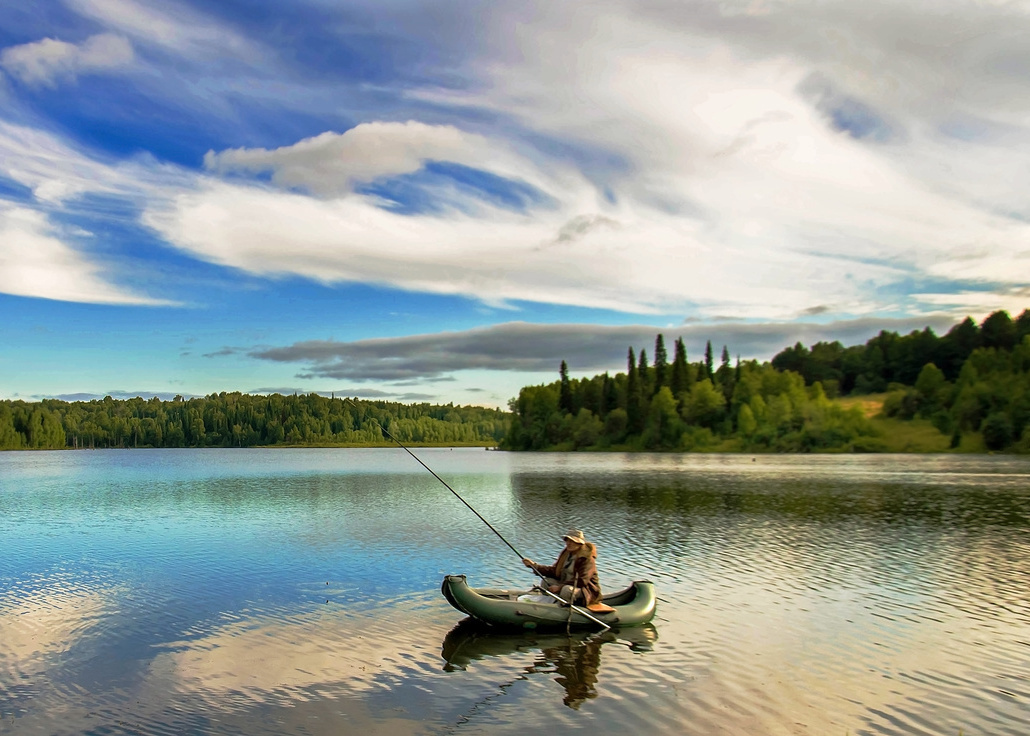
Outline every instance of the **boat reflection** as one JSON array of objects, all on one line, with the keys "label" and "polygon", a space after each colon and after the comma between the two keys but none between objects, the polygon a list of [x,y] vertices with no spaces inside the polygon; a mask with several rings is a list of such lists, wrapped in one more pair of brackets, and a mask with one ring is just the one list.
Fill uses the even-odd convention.
[{"label": "boat reflection", "polygon": [[536,653],[532,664],[523,667],[519,677],[544,673],[555,673],[554,680],[562,686],[565,692],[563,704],[576,710],[586,700],[597,697],[597,684],[601,669],[601,649],[603,645],[620,644],[636,651],[650,651],[658,638],[656,628],[651,624],[629,628],[595,632],[574,631],[569,634],[525,632],[507,632],[467,617],[457,624],[444,638],[441,651],[445,671],[465,670],[472,662],[494,657],[501,658],[517,654]]}]

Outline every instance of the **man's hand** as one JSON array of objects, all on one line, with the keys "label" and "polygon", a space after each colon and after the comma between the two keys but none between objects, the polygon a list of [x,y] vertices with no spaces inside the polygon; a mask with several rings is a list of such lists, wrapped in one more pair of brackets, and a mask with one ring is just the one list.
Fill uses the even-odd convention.
[{"label": "man's hand", "polygon": [[531,560],[528,558],[523,558],[522,561],[525,566],[530,568],[534,568],[535,567],[535,563]]}]

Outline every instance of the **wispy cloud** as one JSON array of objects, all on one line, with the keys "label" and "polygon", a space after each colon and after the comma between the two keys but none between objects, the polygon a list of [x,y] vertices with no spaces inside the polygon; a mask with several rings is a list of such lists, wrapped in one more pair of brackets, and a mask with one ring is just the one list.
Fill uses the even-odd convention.
[{"label": "wispy cloud", "polygon": [[184,3],[168,2],[138,2],[134,0],[66,0],[67,4],[82,15],[102,24],[108,28],[154,46],[160,47],[183,57],[191,57],[195,61],[230,54],[256,58],[260,55],[256,46],[230,27],[216,21],[213,16],[196,11]]},{"label": "wispy cloud", "polygon": [[135,198],[144,198],[147,190],[153,192],[152,180],[160,175],[161,167],[151,170],[145,165],[109,163],[83,153],[54,134],[26,125],[19,125],[0,119],[0,174],[30,189],[38,205],[57,206],[88,193],[118,195]]},{"label": "wispy cloud", "polygon": [[26,44],[6,48],[0,54],[0,67],[27,85],[53,87],[62,81],[74,81],[79,75],[107,71],[129,66],[134,62],[133,46],[124,37],[113,34],[98,34],[76,44],[49,38]]},{"label": "wispy cloud", "polygon": [[147,297],[119,287],[107,280],[101,267],[68,245],[59,237],[60,229],[56,227],[40,212],[20,207],[5,207],[0,204],[0,292],[9,294],[55,300],[103,304],[144,305],[166,305],[170,302]]},{"label": "wispy cloud", "polygon": [[[221,309],[220,331],[179,357],[177,340],[168,357],[221,372],[243,362],[218,349],[252,334],[288,347],[269,349],[245,383],[314,385],[317,381],[441,381],[472,372],[552,371],[562,358],[591,370],[618,369],[627,344],[648,345],[657,329],[580,328],[578,322],[681,324],[693,351],[709,337],[745,355],[766,356],[795,340],[848,335],[846,325],[887,326],[909,314],[913,326],[1021,307],[1030,284],[1030,78],[1030,9],[1025,3],[954,0],[931,6],[898,0],[839,0],[599,1],[586,6],[532,0],[472,8],[462,3],[261,3],[247,10],[175,0],[67,0],[55,11],[1,11],[8,47],[0,50],[0,230],[0,292],[74,303],[149,306],[171,296],[209,316]],[[475,320],[496,318],[566,322],[565,346],[550,346],[549,327],[501,325],[476,335],[482,349],[458,339]],[[367,347],[359,336],[431,332]],[[449,305],[435,316],[402,317],[428,303]],[[293,298],[306,289],[327,300],[315,307]],[[318,348],[301,337],[345,335]],[[602,344],[607,358],[595,357],[583,334]],[[280,303],[254,311],[253,293]],[[282,320],[271,333],[248,320]]]},{"label": "wispy cloud", "polygon": [[[676,12],[656,6],[628,7],[615,3],[600,6],[589,26],[574,23],[574,11],[550,7],[514,41],[521,54],[508,59],[511,39],[481,63],[481,84],[424,99],[466,110],[487,109],[509,125],[474,133],[413,121],[373,121],[274,149],[232,149],[207,154],[209,172],[233,178],[201,180],[191,193],[148,207],[145,221],[194,257],[264,275],[294,274],[327,282],[373,282],[413,291],[469,296],[492,305],[528,301],[648,313],[736,314],[755,319],[787,319],[824,304],[827,291],[834,293],[833,314],[859,316],[881,309],[880,293],[894,294],[923,279],[978,281],[985,294],[1025,281],[1024,270],[1005,266],[1021,259],[1030,228],[921,170],[916,162],[931,153],[935,137],[924,130],[933,108],[905,106],[894,94],[854,79],[854,68],[874,73],[875,63],[859,59],[846,75],[818,34],[852,17],[842,6],[802,23],[800,48],[788,52],[789,27],[799,8],[772,4],[762,15],[732,14],[716,17],[701,7]],[[439,159],[474,166],[485,175],[518,176],[548,195],[548,207],[530,206],[525,214],[487,205],[465,192],[436,192],[456,207],[443,211],[396,211],[374,196],[353,196],[356,181],[416,173],[427,161]],[[541,145],[525,145],[530,133],[538,140],[567,141],[626,162],[600,179]],[[847,37],[880,45],[868,26],[857,20]],[[931,32],[943,36],[953,27],[941,16]],[[904,24],[912,18],[902,7],[887,4]],[[564,63],[565,48],[575,47],[577,64]],[[270,174],[272,184],[289,192],[271,191],[259,179]],[[916,298],[908,298],[904,309],[926,309]],[[932,73],[922,59],[913,74]],[[622,49],[613,64],[611,48]]]},{"label": "wispy cloud", "polygon": [[[920,161],[942,158],[926,125],[943,125],[933,106],[913,104],[861,76],[876,71],[876,62],[861,56],[841,65],[819,34],[847,20],[846,40],[882,46],[872,27],[842,8],[821,8],[795,29],[798,7],[773,4],[716,15],[703,6],[682,9],[601,4],[589,27],[574,23],[574,11],[548,6],[525,33],[505,27],[508,43],[474,48],[480,83],[440,98],[460,117],[460,110],[487,110],[508,124],[491,127],[375,119],[273,148],[231,148],[206,154],[207,174],[167,187],[143,187],[143,222],[191,257],[263,276],[296,275],[326,283],[371,282],[411,291],[468,296],[496,306],[527,301],[645,313],[735,314],[755,319],[787,319],[825,303],[824,293],[834,292],[833,314],[858,316],[881,309],[877,293],[893,293],[921,280],[979,282],[985,297],[1024,282],[1028,224],[982,204],[966,185],[930,177]],[[174,5],[143,8],[130,0],[75,0],[73,7],[118,33],[186,55],[198,44],[212,54],[211,34],[225,29],[230,52],[258,60],[258,45],[214,20]],[[41,173],[40,160],[16,154],[10,175],[46,200],[63,200],[81,191],[131,187],[150,176],[144,169],[99,167],[67,150],[51,149],[62,168]],[[409,179],[437,161],[460,165],[481,179],[540,192],[513,209],[447,177]],[[557,156],[544,141],[564,141],[623,160],[599,181],[584,163]],[[933,71],[929,60],[912,53],[890,68],[902,87],[914,90]],[[948,17],[935,15],[927,33],[943,38],[955,29]],[[970,10],[962,17],[987,29],[1001,16]],[[898,4],[882,4],[904,27],[913,17]],[[968,168],[972,161],[955,141],[955,161]],[[448,203],[445,208],[411,204],[418,197]],[[1013,117],[995,110],[994,118],[1012,131]],[[569,45],[576,47],[576,65],[561,61]],[[920,299],[911,295],[903,309],[924,309]],[[1007,12],[1012,23],[1028,25],[1026,17]],[[485,22],[487,34],[505,25]],[[624,50],[611,62],[612,47]]]},{"label": "wispy cloud", "polygon": [[152,297],[132,289],[116,286],[115,266],[77,246],[78,241],[93,239],[90,232],[77,225],[59,225],[63,215],[73,215],[100,223],[112,218],[101,198],[111,198],[133,204],[172,191],[184,181],[184,173],[145,159],[109,163],[90,157],[67,145],[53,134],[0,120],[0,176],[27,188],[32,198],[5,202],[0,196],[0,225],[4,234],[0,250],[6,268],[0,273],[0,292],[74,302],[147,305],[170,305],[176,302]]}]

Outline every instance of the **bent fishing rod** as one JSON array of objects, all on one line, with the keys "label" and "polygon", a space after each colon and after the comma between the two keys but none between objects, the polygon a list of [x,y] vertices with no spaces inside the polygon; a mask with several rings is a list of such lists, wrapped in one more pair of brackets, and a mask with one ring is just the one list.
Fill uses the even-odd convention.
[{"label": "bent fishing rod", "polygon": [[[373,416],[367,414],[367,418],[375,422],[383,434],[395,443],[422,466],[472,512],[508,547],[523,560],[527,559],[484,517],[455,490],[424,462],[394,436]],[[567,603],[571,609],[608,630],[610,626],[581,608],[555,594],[543,586],[538,586],[538,589],[561,603]],[[349,398],[341,397],[359,411],[363,410]],[[531,569],[541,578],[546,577],[533,565]]]}]

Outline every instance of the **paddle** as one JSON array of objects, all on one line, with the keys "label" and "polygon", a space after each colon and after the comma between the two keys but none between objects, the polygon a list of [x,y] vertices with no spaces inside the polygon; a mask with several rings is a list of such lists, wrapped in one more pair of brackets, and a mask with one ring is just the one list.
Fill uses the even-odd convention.
[{"label": "paddle", "polygon": [[[367,417],[377,424],[383,434],[394,442],[421,465],[484,523],[506,545],[522,559],[527,559],[507,540],[473,507],[463,498],[447,483],[409,449],[397,439],[374,417]],[[573,611],[598,624],[607,630],[611,627],[583,609],[567,601],[544,588],[540,588],[548,595],[563,603],[567,603]],[[340,397],[345,401],[349,402],[355,409],[362,410],[350,398]],[[534,566],[533,569],[539,577],[544,578]]]}]

